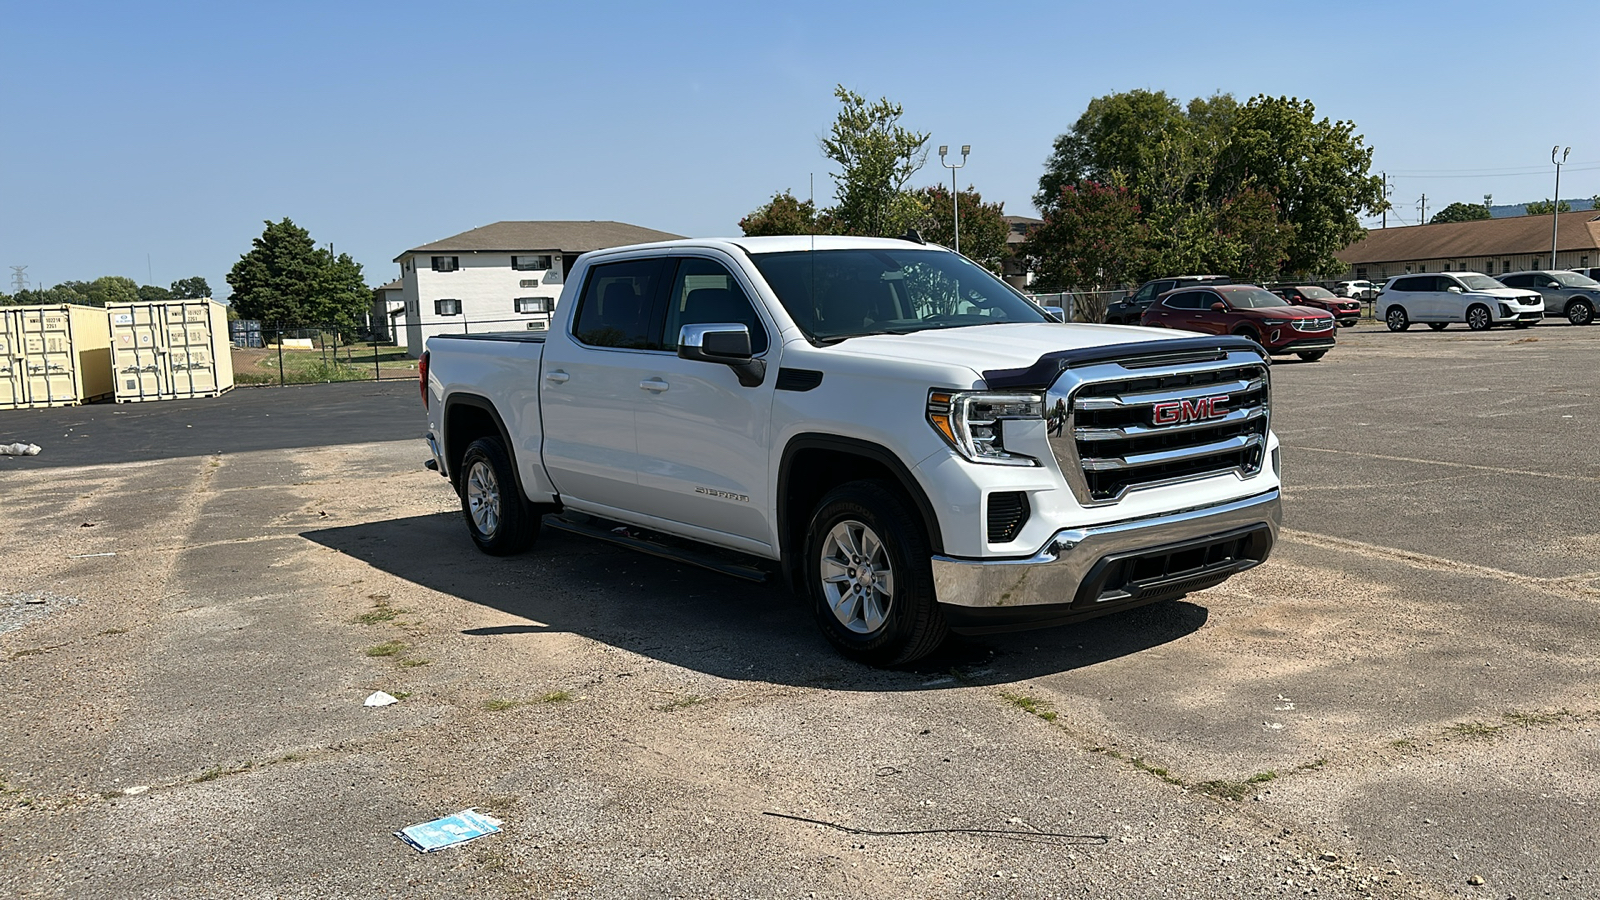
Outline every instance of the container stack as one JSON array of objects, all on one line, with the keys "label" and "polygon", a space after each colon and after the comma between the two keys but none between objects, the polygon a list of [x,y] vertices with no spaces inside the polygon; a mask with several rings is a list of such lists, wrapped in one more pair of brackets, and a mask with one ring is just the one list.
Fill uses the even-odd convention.
[{"label": "container stack", "polygon": [[175,300],[162,302],[111,305],[106,308],[111,334],[111,367],[115,377],[114,397],[118,403],[216,396],[234,387],[229,327],[224,305],[210,300]]}]

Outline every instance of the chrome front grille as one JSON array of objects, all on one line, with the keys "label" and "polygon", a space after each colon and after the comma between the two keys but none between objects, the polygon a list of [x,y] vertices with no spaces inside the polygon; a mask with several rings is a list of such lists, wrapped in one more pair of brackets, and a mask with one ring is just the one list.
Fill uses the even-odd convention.
[{"label": "chrome front grille", "polygon": [[1297,319],[1293,321],[1293,328],[1298,331],[1307,332],[1321,331],[1333,327],[1333,317],[1329,316],[1325,318]]},{"label": "chrome front grille", "polygon": [[1207,361],[1179,360],[1163,363],[1159,357],[1066,370],[1049,390],[1047,400],[1048,429],[1053,455],[1080,503],[1093,506],[1115,503],[1131,491],[1230,472],[1247,478],[1262,469],[1270,425],[1270,378],[1266,362],[1254,352],[1234,351]]}]

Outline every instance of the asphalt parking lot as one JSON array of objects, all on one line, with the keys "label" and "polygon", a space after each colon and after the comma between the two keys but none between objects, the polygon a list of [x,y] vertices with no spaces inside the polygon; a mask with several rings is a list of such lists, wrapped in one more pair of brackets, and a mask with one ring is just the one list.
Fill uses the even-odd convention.
[{"label": "asphalt parking lot", "polygon": [[[494,560],[472,550],[445,481],[422,468],[421,414],[412,383],[241,390],[209,402],[0,413],[0,442],[31,440],[45,448],[38,458],[0,458],[0,693],[0,895],[24,897],[438,897],[450,892],[543,897],[1592,897],[1600,894],[1593,825],[1600,798],[1600,532],[1593,511],[1600,499],[1600,328],[1557,325],[1479,333],[1356,327],[1323,361],[1274,367],[1275,428],[1285,444],[1286,531],[1269,564],[1185,600],[1061,629],[964,641],[912,671],[878,672],[840,660],[787,595],[549,531],[528,555]],[[470,806],[503,818],[505,832],[431,855],[405,848],[392,831]],[[362,707],[375,689],[403,697],[394,707]]]}]

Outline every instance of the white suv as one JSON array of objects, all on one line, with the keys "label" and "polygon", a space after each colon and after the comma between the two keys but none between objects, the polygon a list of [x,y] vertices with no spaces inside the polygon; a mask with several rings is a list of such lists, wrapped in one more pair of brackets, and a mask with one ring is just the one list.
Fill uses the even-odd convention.
[{"label": "white suv", "polygon": [[1433,330],[1441,330],[1453,323],[1465,322],[1472,331],[1486,330],[1498,324],[1510,324],[1519,328],[1530,326],[1543,318],[1544,304],[1542,296],[1534,291],[1509,288],[1493,278],[1479,273],[1460,272],[1396,276],[1387,282],[1374,302],[1390,331],[1405,331],[1414,322],[1426,323]]}]

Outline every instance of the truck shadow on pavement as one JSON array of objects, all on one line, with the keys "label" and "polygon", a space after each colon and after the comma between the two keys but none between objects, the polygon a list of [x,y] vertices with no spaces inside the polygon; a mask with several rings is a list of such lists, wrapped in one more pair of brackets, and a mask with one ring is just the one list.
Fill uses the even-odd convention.
[{"label": "truck shadow on pavement", "polygon": [[1006,683],[1088,667],[1181,639],[1206,624],[1208,609],[1187,601],[1158,604],[1069,626],[1010,634],[953,638],[939,652],[898,671],[877,670],[840,658],[819,632],[804,602],[776,583],[756,584],[544,528],[534,549],[515,557],[495,558],[477,552],[454,512],[302,532],[301,536],[412,583],[523,619],[523,623],[460,629],[460,634],[484,640],[529,633],[569,632],[677,666],[728,679],[863,691],[900,691]]}]

